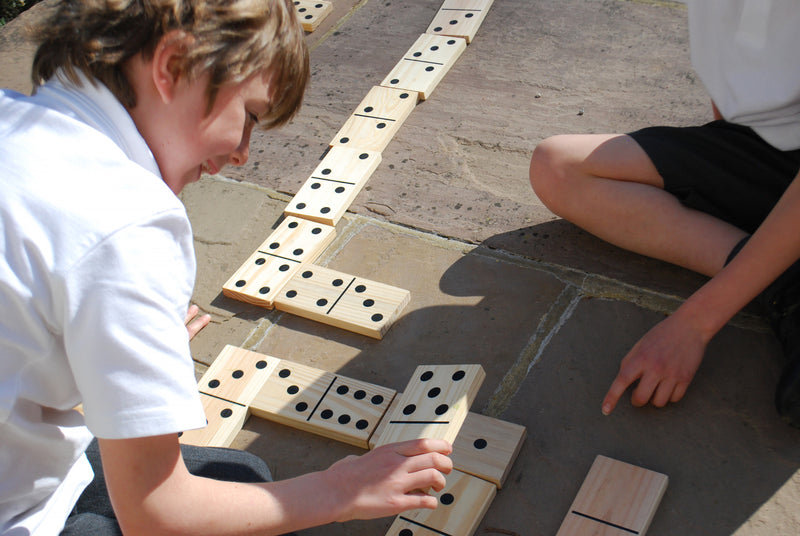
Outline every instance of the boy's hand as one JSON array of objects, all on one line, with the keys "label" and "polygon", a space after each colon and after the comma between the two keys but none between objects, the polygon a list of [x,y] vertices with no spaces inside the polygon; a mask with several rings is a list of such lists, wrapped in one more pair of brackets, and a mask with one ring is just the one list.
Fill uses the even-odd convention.
[{"label": "boy's hand", "polygon": [[450,444],[442,440],[419,439],[381,446],[360,457],[351,456],[337,462],[326,471],[326,475],[338,500],[342,500],[340,521],[352,519],[366,519],[391,516],[410,509],[435,508],[438,503],[437,499],[417,490],[432,488],[438,492],[445,486],[445,477],[452,469],[452,462],[448,456],[452,451]]},{"label": "boy's hand", "polygon": [[632,393],[631,401],[634,406],[642,406],[650,402],[657,407],[663,407],[669,402],[677,402],[683,397],[701,362],[708,342],[704,336],[690,323],[682,321],[678,311],[656,325],[639,341],[622,360],[619,372],[603,401],[602,412],[606,415],[611,413],[622,395],[638,379],[638,384]]},{"label": "boy's hand", "polygon": [[188,310],[185,318],[185,322],[190,340],[201,330],[208,325],[211,319],[210,315],[206,314],[198,317],[199,309],[197,305],[192,304]]}]

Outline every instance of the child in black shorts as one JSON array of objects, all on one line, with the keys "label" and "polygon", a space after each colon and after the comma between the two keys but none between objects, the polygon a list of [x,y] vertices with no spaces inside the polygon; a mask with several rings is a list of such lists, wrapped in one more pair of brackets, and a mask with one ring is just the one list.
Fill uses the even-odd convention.
[{"label": "child in black shorts", "polygon": [[800,40],[796,28],[800,21],[800,10],[789,0],[760,4],[736,0],[716,3],[688,0],[689,30],[693,66],[712,98],[715,121],[704,126],[683,128],[651,127],[626,135],[561,135],[542,141],[533,153],[530,171],[531,184],[542,202],[555,213],[607,241],[631,251],[670,262],[712,277],[671,315],[651,329],[622,360],[620,369],[603,402],[602,413],[609,414],[627,388],[637,382],[630,399],[635,406],[651,403],[658,407],[681,399],[699,366],[708,342],[736,312],[756,298],[764,307],[788,358],[776,391],[777,412],[789,423],[800,428],[800,318],[800,267],[793,266],[800,258],[800,181],[796,180],[800,168],[800,78],[793,55]]}]

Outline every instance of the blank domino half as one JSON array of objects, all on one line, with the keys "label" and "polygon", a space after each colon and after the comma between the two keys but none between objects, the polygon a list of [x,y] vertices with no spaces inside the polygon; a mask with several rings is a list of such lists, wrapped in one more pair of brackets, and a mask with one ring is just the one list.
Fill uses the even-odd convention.
[{"label": "blank domino half", "polygon": [[419,438],[445,439],[452,444],[468,414],[471,405],[485,377],[485,373],[480,365],[423,365],[417,367],[406,389],[396,407],[387,417],[385,428],[375,443],[375,447],[390,443]]},{"label": "blank domino half", "polygon": [[313,32],[322,21],[331,13],[333,6],[332,2],[324,0],[293,0],[296,14],[303,28],[307,32]]},{"label": "blank domino half", "polygon": [[296,363],[283,360],[274,370],[249,407],[253,415],[301,429],[367,449],[369,439],[397,393],[393,390]]},{"label": "blank domino half", "polygon": [[374,86],[359,104],[356,109],[330,142],[331,146],[340,145],[362,149],[366,149],[380,152],[384,150],[395,134],[416,105],[419,97],[417,92],[403,89],[395,89],[378,86]]},{"label": "blank domino half", "polygon": [[304,266],[283,288],[279,295],[275,297],[274,304],[277,309],[375,338],[380,339],[410,300],[410,293],[406,290],[353,276],[319,266]]},{"label": "blank domino half", "polygon": [[422,34],[381,84],[382,86],[419,92],[419,99],[426,100],[444,76],[455,63],[466,48],[466,40],[462,38],[427,34]]},{"label": "blank domino half", "polygon": [[423,509],[408,511],[396,517],[386,536],[472,536],[489,507],[496,494],[496,487],[490,483],[454,469],[446,478],[446,484],[441,492],[430,492],[439,498],[439,505],[435,510]]},{"label": "blank domino half", "polygon": [[228,297],[263,307],[272,308],[274,299],[281,289],[304,263],[312,263],[335,238],[335,227],[296,217],[287,217],[267,239],[229,279],[223,286],[223,293]]},{"label": "blank domino half", "polygon": [[643,536],[647,531],[668,484],[668,476],[603,456],[597,456],[556,536],[625,536],[636,535]]},{"label": "blank domino half", "polygon": [[382,155],[378,152],[339,146],[333,146],[305,183],[286,207],[284,214],[300,217],[334,226],[343,215],[381,161]]},{"label": "blank domino half", "polygon": [[467,43],[471,43],[494,0],[445,0],[439,11],[435,16],[426,33],[437,35],[442,35],[465,38]]}]

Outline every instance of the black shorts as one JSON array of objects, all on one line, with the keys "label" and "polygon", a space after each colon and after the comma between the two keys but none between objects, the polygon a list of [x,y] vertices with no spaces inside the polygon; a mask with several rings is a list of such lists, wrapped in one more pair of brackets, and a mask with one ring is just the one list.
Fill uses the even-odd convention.
[{"label": "black shorts", "polygon": [[764,141],[749,128],[723,121],[715,121],[706,125],[695,127],[650,127],[629,134],[649,156],[664,181],[665,190],[676,196],[684,205],[721,219],[751,233],[762,223],[800,169],[800,150],[780,151]]}]

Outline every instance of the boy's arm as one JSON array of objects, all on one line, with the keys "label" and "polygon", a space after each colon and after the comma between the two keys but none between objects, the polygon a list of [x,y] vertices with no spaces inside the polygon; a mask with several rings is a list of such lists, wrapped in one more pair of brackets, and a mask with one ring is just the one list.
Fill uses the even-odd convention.
[{"label": "boy's arm", "polygon": [[349,457],[336,463],[327,470],[273,483],[251,484],[216,481],[190,475],[183,462],[176,434],[143,438],[118,440],[98,440],[108,489],[120,526],[126,535],[188,534],[194,536],[236,534],[279,534],[336,521],[394,515],[407,509],[436,507],[436,498],[414,492],[429,487],[440,490],[445,482],[442,474],[451,471],[450,446],[441,440],[417,440],[387,446],[358,457]]},{"label": "boy's arm", "polygon": [[602,410],[605,415],[611,412],[626,389],[638,380],[638,385],[633,391],[631,400],[634,405],[641,406],[649,402],[659,407],[681,399],[701,362],[707,344],[729,319],[753,299],[800,257],[800,181],[796,176],[772,211],[735,258],[715,276],[690,297],[669,317],[655,326],[639,341],[623,359],[618,373],[603,402]]}]

